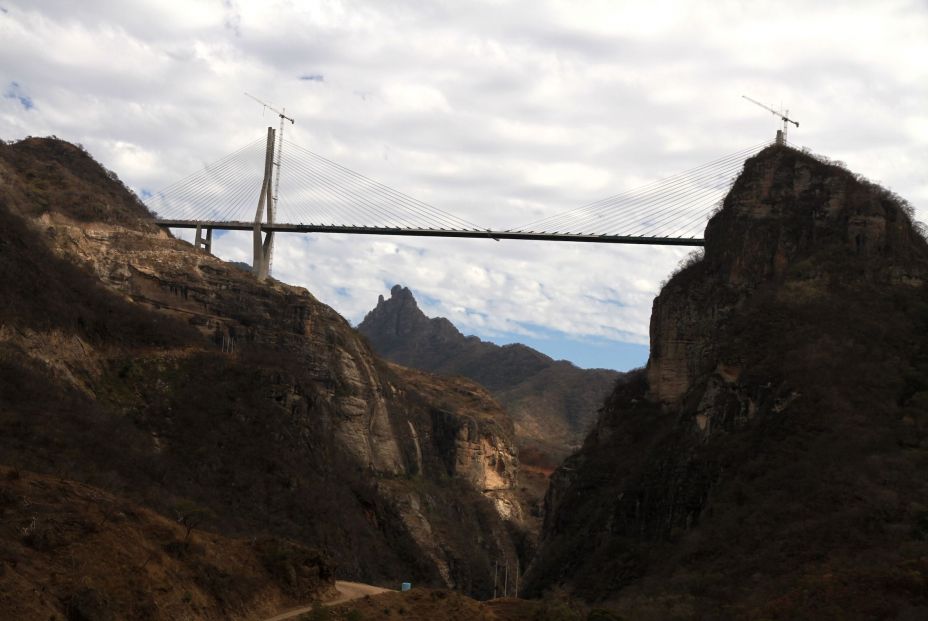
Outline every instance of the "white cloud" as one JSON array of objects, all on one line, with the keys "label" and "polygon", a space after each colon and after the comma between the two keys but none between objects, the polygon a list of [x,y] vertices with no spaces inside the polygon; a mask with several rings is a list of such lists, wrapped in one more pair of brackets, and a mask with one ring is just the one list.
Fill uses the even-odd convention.
[{"label": "white cloud", "polygon": [[[882,182],[913,202],[924,220],[928,201],[928,64],[928,10],[923,2],[639,2],[543,0],[422,3],[414,0],[297,2],[245,0],[219,2],[4,0],[0,21],[0,90],[16,82],[16,97],[0,97],[0,137],[53,134],[79,142],[135,189],[157,190],[259,137],[276,118],[242,95],[245,90],[289,111],[298,121],[286,134],[303,146],[427,202],[485,226],[513,227],[632,188],[772,138],[779,121],[740,98],[742,94],[789,108],[801,124],[790,138]],[[280,279],[302,285],[355,322],[397,281],[408,285],[427,300],[422,306],[482,335],[550,329],[597,338],[646,343],[651,298],[686,249],[430,239],[280,235],[273,269]],[[249,260],[250,236],[230,233],[215,241],[215,252],[232,259]]]}]

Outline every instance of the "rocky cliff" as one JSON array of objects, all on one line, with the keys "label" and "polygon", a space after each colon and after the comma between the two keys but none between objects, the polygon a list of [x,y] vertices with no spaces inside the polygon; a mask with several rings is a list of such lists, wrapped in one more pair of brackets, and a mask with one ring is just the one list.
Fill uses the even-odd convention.
[{"label": "rocky cliff", "polygon": [[209,514],[206,526],[234,536],[274,533],[318,548],[335,561],[339,576],[393,585],[401,579],[459,588],[479,596],[492,592],[494,562],[515,564],[521,539],[521,506],[514,492],[517,468],[511,422],[485,391],[466,381],[447,381],[381,362],[342,318],[303,289],[276,282],[258,283],[247,273],[178,241],[154,226],[145,209],[117,180],[78,148],[56,139],[30,139],[0,147],[0,244],[3,273],[0,315],[0,463],[88,482],[170,515],[177,503],[195,503]]},{"label": "rocky cliff", "polygon": [[565,361],[556,361],[533,349],[520,344],[501,346],[464,335],[446,318],[429,318],[420,310],[410,289],[397,285],[392,288],[390,299],[379,298],[378,303],[357,327],[379,354],[397,363],[444,375],[460,375],[471,379],[488,388],[512,417],[517,441],[523,450],[524,459],[554,464],[578,447],[593,421],[597,410],[621,373],[602,369],[583,370]]},{"label": "rocky cliff", "polygon": [[767,618],[916,619],[928,613],[928,330],[928,249],[902,199],[838,166],[790,148],[773,146],[750,159],[706,231],[705,257],[695,257],[667,283],[654,303],[651,324],[651,357],[646,371],[629,375],[615,389],[582,449],[556,472],[548,494],[542,545],[527,581],[529,595],[559,584],[590,600],[607,600],[635,619],[708,618]]}]

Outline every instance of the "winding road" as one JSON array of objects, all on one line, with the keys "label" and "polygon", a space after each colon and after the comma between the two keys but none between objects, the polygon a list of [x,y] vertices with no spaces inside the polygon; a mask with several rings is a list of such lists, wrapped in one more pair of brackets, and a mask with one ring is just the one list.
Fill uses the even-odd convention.
[{"label": "winding road", "polygon": [[[321,603],[325,606],[331,606],[340,604],[370,595],[375,595],[389,591],[391,590],[366,584],[346,581],[336,581],[335,587],[340,595]],[[298,616],[311,611],[316,604],[309,605],[295,608],[275,616],[262,620],[265,621],[284,621]]]}]

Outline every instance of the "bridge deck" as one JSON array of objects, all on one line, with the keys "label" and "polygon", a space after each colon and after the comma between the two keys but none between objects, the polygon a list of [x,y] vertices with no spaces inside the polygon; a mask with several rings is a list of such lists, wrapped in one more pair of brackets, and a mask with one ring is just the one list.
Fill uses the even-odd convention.
[{"label": "bridge deck", "polygon": [[[494,239],[498,241],[503,239],[520,240],[580,242],[600,243],[682,246],[704,246],[704,240],[699,238],[630,236],[512,231],[441,229],[431,229],[322,225],[269,224],[263,223],[260,228],[264,232],[328,233],[430,237]],[[250,231],[254,229],[254,223],[157,219],[156,223],[162,227],[193,229],[200,227],[204,229]]]}]

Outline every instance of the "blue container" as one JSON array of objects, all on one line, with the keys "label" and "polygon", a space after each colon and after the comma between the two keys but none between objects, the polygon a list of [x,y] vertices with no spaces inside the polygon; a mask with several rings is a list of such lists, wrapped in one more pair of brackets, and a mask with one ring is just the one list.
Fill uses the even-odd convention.
[{"label": "blue container", "polygon": [[407,582],[403,582],[401,586],[401,591],[406,592],[404,591],[409,591],[411,588],[411,583]]}]

